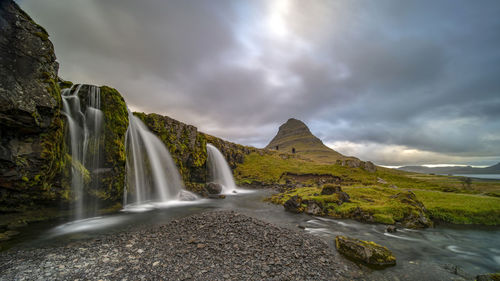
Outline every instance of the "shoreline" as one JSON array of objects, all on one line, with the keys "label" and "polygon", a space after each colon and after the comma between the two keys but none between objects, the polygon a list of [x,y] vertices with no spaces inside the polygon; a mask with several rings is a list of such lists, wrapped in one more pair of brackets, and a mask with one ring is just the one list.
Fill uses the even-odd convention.
[{"label": "shoreline", "polygon": [[231,211],[212,211],[185,217],[160,226],[149,227],[141,230],[103,235],[97,238],[79,241],[56,247],[33,249],[13,249],[0,253],[0,280],[25,280],[52,279],[73,280],[79,278],[89,279],[120,280],[124,278],[131,280],[156,280],[160,279],[177,280],[262,280],[349,280],[361,278],[364,274],[361,268],[342,257],[322,240],[312,235],[285,228]]}]

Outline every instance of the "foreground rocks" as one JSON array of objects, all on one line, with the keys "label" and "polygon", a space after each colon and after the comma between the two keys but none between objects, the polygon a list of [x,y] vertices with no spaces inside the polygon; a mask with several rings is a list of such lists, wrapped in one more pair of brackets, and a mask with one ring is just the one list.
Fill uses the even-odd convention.
[{"label": "foreground rocks", "polygon": [[347,257],[356,261],[362,262],[368,265],[380,267],[392,266],[396,264],[396,259],[390,250],[373,242],[365,241],[353,238],[342,236],[337,236],[335,240],[336,247],[338,251]]},{"label": "foreground rocks", "polygon": [[222,211],[196,215],[173,221],[165,225],[142,230],[103,236],[97,239],[89,240],[55,248],[12,251],[0,254],[0,280],[96,280],[100,279],[105,280],[350,280],[362,277],[360,271],[354,264],[341,258],[323,241],[315,237],[279,227],[231,211]]}]

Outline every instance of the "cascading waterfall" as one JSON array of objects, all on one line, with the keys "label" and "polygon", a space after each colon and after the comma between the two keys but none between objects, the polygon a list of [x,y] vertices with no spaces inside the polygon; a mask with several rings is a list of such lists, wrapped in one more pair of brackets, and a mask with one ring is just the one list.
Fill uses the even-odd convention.
[{"label": "cascading waterfall", "polygon": [[210,144],[207,144],[208,163],[209,175],[209,180],[222,185],[222,194],[228,194],[233,193],[236,189],[236,184],[235,184],[231,170],[226,160],[220,151],[214,146]]},{"label": "cascading waterfall", "polygon": [[124,191],[124,206],[131,205],[139,205],[150,202],[166,202],[174,200],[191,200],[196,199],[195,195],[185,190],[180,175],[174,162],[169,152],[159,138],[149,131],[140,119],[135,116],[129,110],[129,126],[126,135],[125,143],[127,152],[126,169],[126,185]]},{"label": "cascading waterfall", "polygon": [[89,84],[87,96],[88,102],[83,114],[79,95],[82,85],[76,85],[78,86],[64,89],[61,92],[63,104],[63,113],[67,118],[69,130],[69,138],[70,154],[72,159],[71,178],[71,183],[72,191],[75,197],[75,204],[74,215],[75,219],[81,219],[85,217],[85,212],[89,215],[94,215],[97,208],[95,200],[91,200],[85,196],[85,187],[96,189],[99,182],[98,173],[95,172],[101,167],[101,158],[103,139],[102,129],[104,123],[103,114],[100,108],[100,88]]}]

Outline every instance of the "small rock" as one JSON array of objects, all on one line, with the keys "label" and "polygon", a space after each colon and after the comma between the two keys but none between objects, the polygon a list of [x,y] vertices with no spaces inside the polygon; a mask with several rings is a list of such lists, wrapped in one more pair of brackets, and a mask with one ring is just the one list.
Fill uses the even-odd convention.
[{"label": "small rock", "polygon": [[387,225],[386,232],[390,233],[394,233],[397,232],[397,228],[394,226],[393,225],[389,225],[388,227]]}]

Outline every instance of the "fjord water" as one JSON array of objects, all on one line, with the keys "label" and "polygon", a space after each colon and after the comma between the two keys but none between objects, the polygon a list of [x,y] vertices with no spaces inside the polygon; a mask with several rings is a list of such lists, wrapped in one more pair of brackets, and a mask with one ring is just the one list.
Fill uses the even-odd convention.
[{"label": "fjord water", "polygon": [[176,206],[139,213],[120,213],[79,221],[64,229],[45,223],[30,226],[31,231],[23,231],[22,236],[16,237],[11,243],[18,243],[17,247],[38,247],[57,246],[77,240],[98,237],[103,234],[110,234],[147,228],[148,226],[159,225],[190,215],[218,209],[233,210],[284,227],[311,234],[323,239],[333,247],[335,235],[344,235],[372,241],[388,247],[392,250],[397,258],[397,266],[369,273],[369,279],[380,280],[451,280],[458,278],[443,268],[442,264],[456,264],[472,275],[497,271],[500,266],[500,227],[454,226],[449,225],[423,230],[400,229],[395,233],[385,233],[385,225],[373,224],[366,224],[351,220],[340,220],[286,212],[281,206],[263,202],[263,199],[271,195],[273,190],[257,190],[252,193],[240,193],[236,196],[229,196],[221,200],[214,199],[198,200],[195,204],[184,206]]},{"label": "fjord water", "polygon": [[126,138],[125,142],[127,154],[126,165],[126,185],[124,189],[124,205],[126,210],[144,210],[159,204],[165,204],[182,200],[192,200],[197,199],[195,195],[185,190],[178,170],[169,152],[165,146],[157,136],[150,132],[143,122],[129,111],[129,126],[126,134]]},{"label": "fjord water", "polygon": [[227,162],[222,154],[216,147],[211,144],[206,144],[208,157],[207,161],[208,163],[209,177],[209,181],[217,183],[222,185],[222,194],[230,194],[234,191],[236,191],[236,187],[231,170]]},{"label": "fjord water", "polygon": [[68,141],[70,149],[70,154],[72,163],[71,168],[71,182],[72,192],[75,199],[74,218],[78,220],[88,216],[94,216],[97,209],[97,202],[85,196],[84,188],[96,188],[99,183],[98,173],[96,171],[101,167],[102,137],[102,129],[104,121],[102,112],[100,109],[100,88],[93,85],[87,85],[88,89],[87,95],[88,103],[83,114],[79,94],[82,84],[68,88],[61,91],[63,106],[62,112],[67,118],[68,123],[69,137]]}]

